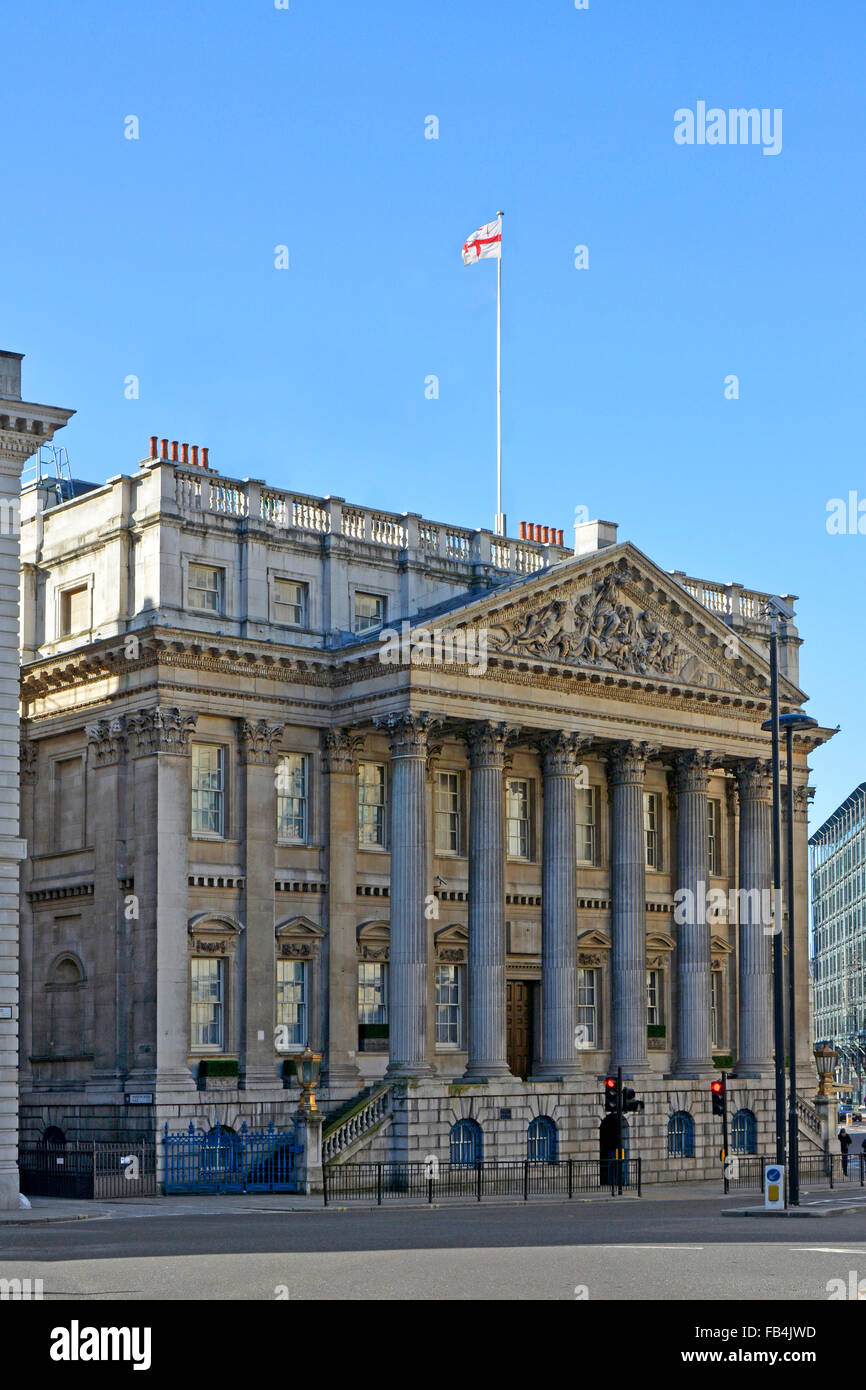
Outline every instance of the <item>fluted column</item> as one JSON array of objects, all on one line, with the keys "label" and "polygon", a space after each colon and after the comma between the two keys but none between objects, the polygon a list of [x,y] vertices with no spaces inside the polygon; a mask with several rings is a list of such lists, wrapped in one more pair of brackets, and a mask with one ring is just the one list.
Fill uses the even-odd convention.
[{"label": "fluted column", "polygon": [[427,1058],[427,1003],[428,979],[427,926],[424,907],[427,888],[426,787],[427,734],[437,725],[429,713],[405,712],[376,719],[375,723],[389,733],[391,756],[391,834],[390,841],[391,889],[389,999],[390,1077],[403,1075],[426,1076],[433,1072]]},{"label": "fluted column", "polygon": [[698,1077],[713,1072],[710,1006],[710,928],[707,909],[708,873],[708,839],[707,806],[708,772],[713,758],[703,752],[687,751],[673,759],[677,794],[677,858],[675,912],[677,928],[677,1055],[674,1072],[677,1077]]},{"label": "fluted column", "polygon": [[322,736],[323,760],[326,776],[328,843],[328,895],[327,899],[328,947],[327,1049],[324,1067],[324,1078],[332,1093],[336,1087],[358,1090],[360,1076],[356,1059],[358,1040],[358,965],[356,931],[357,921],[356,875],[358,835],[357,804],[357,757],[364,744],[363,736],[349,729],[326,730]]},{"label": "fluted column", "polygon": [[238,747],[243,793],[242,801],[244,834],[244,966],[241,1044],[243,1085],[247,1092],[277,1085],[275,1051],[276,954],[274,937],[276,908],[275,893],[276,792],[275,769],[285,723],[241,718],[237,722]]},{"label": "fluted column", "polygon": [[470,759],[469,882],[468,945],[469,973],[469,1035],[466,1079],[510,1076],[506,1055],[505,982],[505,913],[503,772],[508,731],[505,725],[486,721],[471,726],[466,735]]},{"label": "fluted column", "polygon": [[578,735],[562,732],[541,737],[538,744],[542,756],[544,797],[543,810],[542,863],[542,1059],[534,1075],[540,1079],[570,1076],[581,1071],[575,1045],[577,958],[576,824],[575,781],[582,741]]},{"label": "fluted column", "polygon": [[765,762],[754,760],[737,766],[736,772],[740,809],[739,860],[739,1039],[736,1075],[747,1077],[768,1076],[773,1070],[772,925],[770,917],[772,870],[772,837],[769,769]]},{"label": "fluted column", "polygon": [[612,795],[611,872],[611,989],[612,1005],[611,1068],[621,1066],[627,1075],[648,1070],[647,1049],[645,883],[644,779],[647,760],[651,751],[646,743],[628,741],[617,746],[609,755],[608,772]]}]

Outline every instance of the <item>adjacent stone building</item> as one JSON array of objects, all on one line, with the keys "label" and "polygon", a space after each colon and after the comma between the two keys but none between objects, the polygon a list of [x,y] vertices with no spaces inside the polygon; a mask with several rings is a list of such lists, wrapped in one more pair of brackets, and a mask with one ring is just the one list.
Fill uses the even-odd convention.
[{"label": "adjacent stone building", "polygon": [[[771,867],[767,623],[762,593],[665,572],[605,521],[578,526],[573,551],[554,528],[522,525],[519,540],[216,475],[204,450],[154,440],[139,467],[58,505],[38,486],[25,493],[22,526],[22,833],[31,848],[22,870],[22,1126],[27,1136],[105,1137],[288,1119],[298,1097],[287,1062],[308,1043],[324,1054],[320,1101],[328,1110],[371,1088],[376,1124],[330,1157],[595,1156],[606,1148],[600,1078],[620,1065],[647,1109],[631,1120],[631,1150],[645,1156],[649,1176],[716,1172],[720,1135],[710,1113],[709,1079],[727,1065],[741,1149],[772,1147]],[[796,892],[801,911],[799,1071],[808,1089],[807,755],[830,731],[796,738]],[[798,634],[790,625],[781,649],[782,709],[799,709]]]}]

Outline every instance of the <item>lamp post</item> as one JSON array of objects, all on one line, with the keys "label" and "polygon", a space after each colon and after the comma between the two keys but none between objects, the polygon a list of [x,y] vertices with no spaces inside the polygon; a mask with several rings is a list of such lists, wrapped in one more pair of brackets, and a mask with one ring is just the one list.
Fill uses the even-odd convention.
[{"label": "lamp post", "polygon": [[785,1167],[785,1078],[783,961],[781,931],[781,818],[779,752],[779,712],[777,619],[786,622],[793,618],[793,609],[782,599],[776,595],[769,597],[765,610],[771,622],[770,656],[771,718],[763,723],[762,728],[772,733],[772,806],[774,905],[776,916],[773,935],[773,994],[774,1016],[776,1164]]},{"label": "lamp post", "polygon": [[836,1051],[829,1042],[825,1041],[815,1046],[814,1055],[819,1081],[819,1096],[828,1096],[832,1094],[831,1088],[833,1075],[838,1056]]},{"label": "lamp post", "polygon": [[795,731],[818,727],[818,720],[798,712],[792,712],[780,716],[779,723],[786,735],[787,794],[787,889],[788,924],[789,1078],[788,1138],[789,1156],[789,1194],[791,1205],[799,1206],[799,1130],[797,1110],[797,1073],[795,1017],[795,902],[794,879],[794,834],[793,737]]},{"label": "lamp post", "polygon": [[304,1114],[318,1111],[315,1094],[316,1087],[318,1083],[322,1059],[322,1055],[313,1051],[307,1043],[303,1053],[296,1058],[296,1071],[301,1089],[301,1094],[298,1110]]}]

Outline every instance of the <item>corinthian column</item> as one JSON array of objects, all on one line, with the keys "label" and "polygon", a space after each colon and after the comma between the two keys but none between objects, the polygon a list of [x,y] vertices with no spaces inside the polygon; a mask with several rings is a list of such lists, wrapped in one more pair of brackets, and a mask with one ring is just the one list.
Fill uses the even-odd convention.
[{"label": "corinthian column", "polygon": [[746,1077],[763,1077],[773,1072],[772,925],[770,914],[772,867],[770,781],[767,763],[754,760],[739,765],[735,770],[740,804],[739,842],[739,1042],[736,1075]]},{"label": "corinthian column", "polygon": [[470,760],[470,780],[468,952],[469,964],[469,1034],[466,1079],[510,1076],[506,1058],[505,1000],[505,920],[503,771],[508,730],[504,724],[486,721],[470,727],[466,735]]},{"label": "corinthian column", "polygon": [[577,956],[576,831],[575,780],[582,742],[578,735],[561,732],[543,736],[538,745],[542,755],[544,787],[542,853],[542,1060],[534,1075],[541,1079],[576,1075],[580,1070],[575,1043]]},{"label": "corinthian column", "polygon": [[677,1055],[674,1072],[677,1077],[699,1077],[713,1072],[710,1006],[710,929],[707,910],[708,862],[707,787],[712,757],[704,752],[690,751],[678,755],[674,760],[677,795],[677,863],[675,920],[677,924]]},{"label": "corinthian column", "polygon": [[424,910],[427,886],[426,789],[427,734],[439,724],[427,713],[406,712],[377,718],[374,722],[389,733],[392,762],[390,863],[391,867],[391,897],[389,996],[390,1076],[425,1076],[433,1073],[427,1058],[427,923]]},{"label": "corinthian column", "polygon": [[322,736],[323,759],[326,776],[328,830],[328,893],[327,897],[328,951],[327,1051],[324,1068],[325,1080],[332,1092],[338,1086],[357,1090],[360,1076],[356,1060],[358,1033],[358,992],[356,866],[358,838],[357,803],[357,756],[364,744],[363,736],[349,729],[326,730]]},{"label": "corinthian column", "polygon": [[646,857],[643,792],[646,763],[651,751],[646,743],[628,741],[617,746],[608,757],[608,772],[612,795],[611,894],[612,978],[611,984],[612,1008],[611,1068],[621,1066],[626,1074],[647,1070],[646,945],[645,904],[645,863]]}]

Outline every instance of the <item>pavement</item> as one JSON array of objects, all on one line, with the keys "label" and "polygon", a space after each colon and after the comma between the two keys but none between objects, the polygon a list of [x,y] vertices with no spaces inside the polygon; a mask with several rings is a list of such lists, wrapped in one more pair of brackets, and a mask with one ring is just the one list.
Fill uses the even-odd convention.
[{"label": "pavement", "polygon": [[[43,1224],[47,1222],[148,1215],[220,1215],[230,1211],[269,1210],[284,1212],[371,1211],[396,1208],[407,1209],[429,1207],[426,1199],[384,1199],[382,1208],[378,1208],[375,1201],[333,1199],[326,1208],[321,1195],[253,1193],[198,1194],[149,1197],[98,1202],[92,1200],[31,1197],[32,1210],[0,1211],[0,1226]],[[652,1184],[644,1187],[640,1199],[635,1193],[625,1192],[619,1197],[604,1193],[578,1194],[571,1199],[572,1204],[591,1203],[673,1201],[693,1200],[699,1197],[719,1198],[720,1182],[707,1181],[694,1183]],[[533,1197],[527,1205],[522,1198],[484,1197],[481,1206],[560,1205],[561,1198]],[[433,1207],[478,1206],[476,1198],[458,1197],[432,1203]]]},{"label": "pavement", "polygon": [[[651,1187],[644,1199],[605,1197],[566,1201],[494,1202],[412,1206],[402,1201],[371,1210],[356,1205],[324,1208],[320,1199],[262,1194],[163,1198],[107,1203],[33,1201],[35,1218],[0,1226],[0,1279],[39,1279],[43,1301],[156,1300],[384,1300],[704,1300],[718,1302],[859,1299],[866,1294],[866,1201],[847,1214],[829,1213],[818,1227],[783,1221],[721,1220],[725,1213],[743,1203],[743,1194],[721,1197],[717,1183]],[[810,1201],[836,1201],[834,1195],[803,1193]],[[38,1220],[47,1205],[57,1219]],[[87,1205],[89,1220],[77,1219]]]},{"label": "pavement", "polygon": [[[326,1208],[321,1195],[252,1192],[246,1193],[196,1194],[146,1197],[109,1201],[31,1197],[32,1210],[0,1211],[0,1228],[11,1225],[33,1225],[84,1220],[138,1218],[144,1216],[202,1216],[255,1211],[321,1213],[345,1211],[407,1210],[433,1208],[527,1206],[531,1208],[562,1205],[561,1197],[532,1197],[526,1204],[521,1197],[485,1197],[480,1204],[473,1197],[456,1197],[428,1203],[426,1199],[385,1198],[380,1209],[373,1200],[332,1200]],[[694,1182],[644,1185],[640,1198],[632,1191],[615,1197],[607,1193],[576,1194],[567,1205],[573,1206],[624,1203],[694,1202],[701,1199],[729,1202],[738,1198],[737,1204],[721,1213],[727,1216],[827,1215],[833,1211],[845,1212],[866,1206],[866,1189],[853,1184],[851,1189],[803,1189],[799,1211],[767,1213],[759,1194],[730,1193],[725,1199],[718,1180]]]}]

